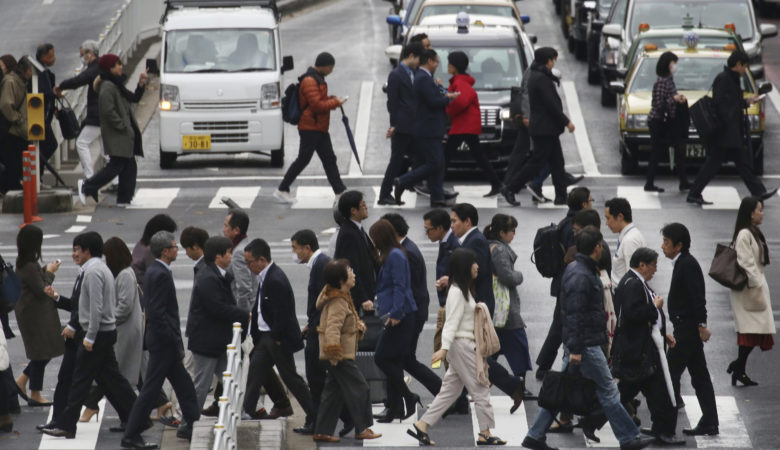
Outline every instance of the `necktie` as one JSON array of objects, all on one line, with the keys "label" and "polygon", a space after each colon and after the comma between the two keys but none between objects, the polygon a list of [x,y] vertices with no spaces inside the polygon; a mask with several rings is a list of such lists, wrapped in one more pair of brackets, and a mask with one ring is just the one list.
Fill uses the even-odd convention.
[{"label": "necktie", "polygon": [[73,291],[73,295],[74,297],[77,292],[80,292],[80,286],[83,276],[83,272],[80,272],[75,281]]}]

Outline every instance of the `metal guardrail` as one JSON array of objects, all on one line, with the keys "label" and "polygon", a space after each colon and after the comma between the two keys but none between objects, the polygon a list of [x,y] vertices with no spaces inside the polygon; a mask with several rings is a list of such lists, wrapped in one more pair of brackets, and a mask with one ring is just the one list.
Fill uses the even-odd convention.
[{"label": "metal guardrail", "polygon": [[244,377],[243,356],[241,338],[242,331],[241,324],[237,322],[233,324],[233,337],[231,342],[227,347],[227,362],[226,369],[223,373],[223,395],[219,400],[219,416],[214,428],[214,441],[213,450],[237,450],[237,443],[238,425],[240,424],[244,392],[242,388],[245,384]]}]

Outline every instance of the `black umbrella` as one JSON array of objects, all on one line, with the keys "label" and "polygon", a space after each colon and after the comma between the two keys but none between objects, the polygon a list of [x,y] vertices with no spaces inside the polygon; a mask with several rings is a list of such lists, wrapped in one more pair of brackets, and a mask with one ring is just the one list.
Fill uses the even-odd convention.
[{"label": "black umbrella", "polygon": [[358,166],[362,174],[362,169],[357,149],[353,134],[349,124],[349,120],[344,111],[342,105],[340,107],[342,114],[342,120],[344,124],[347,136],[353,153],[357,162]]}]

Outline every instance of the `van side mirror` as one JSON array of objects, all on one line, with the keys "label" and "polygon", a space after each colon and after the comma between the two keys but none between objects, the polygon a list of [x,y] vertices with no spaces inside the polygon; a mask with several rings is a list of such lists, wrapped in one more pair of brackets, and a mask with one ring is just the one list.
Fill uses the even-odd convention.
[{"label": "van side mirror", "polygon": [[762,39],[774,37],[778,35],[778,30],[776,24],[760,24],[760,34]]},{"label": "van side mirror", "polygon": [[622,41],[622,29],[621,25],[617,24],[608,24],[603,26],[602,30],[602,34],[605,36],[614,38]]},{"label": "van side mirror", "polygon": [[282,63],[281,72],[284,73],[293,69],[294,67],[293,56],[283,56]]},{"label": "van side mirror", "polygon": [[527,24],[531,22],[530,16],[526,15],[521,15],[521,20],[522,24]]},{"label": "van side mirror", "polygon": [[625,93],[625,85],[623,82],[619,81],[613,81],[609,83],[609,92],[613,93],[614,94],[621,95]]}]

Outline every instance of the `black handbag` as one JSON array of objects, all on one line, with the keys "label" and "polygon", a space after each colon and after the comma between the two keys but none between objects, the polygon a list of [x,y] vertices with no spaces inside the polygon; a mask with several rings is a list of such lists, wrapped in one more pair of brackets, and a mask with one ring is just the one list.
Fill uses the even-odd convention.
[{"label": "black handbag", "polygon": [[713,97],[706,95],[701,98],[689,108],[690,117],[694,124],[701,138],[706,142],[712,141],[720,128],[720,122],[716,113]]},{"label": "black handbag", "polygon": [[362,319],[366,327],[363,339],[358,342],[358,351],[362,352],[367,351],[373,352],[375,349],[378,341],[384,329],[384,324],[381,317],[377,316],[373,310],[369,312],[364,312]]},{"label": "black handbag", "polygon": [[81,131],[81,127],[75,113],[66,98],[62,97],[57,99],[59,106],[58,119],[62,136],[66,139],[73,139],[77,138]]},{"label": "black handbag", "polygon": [[585,378],[581,375],[569,372],[562,372],[548,371],[544,378],[538,398],[538,405],[552,412],[565,411],[584,416],[598,410],[600,406],[596,392],[596,384],[591,380]]},{"label": "black handbag", "polygon": [[[624,325],[622,319],[622,309],[621,311],[613,340],[611,355],[611,372],[615,378],[632,383],[640,383],[656,374],[657,366],[654,356],[654,350],[647,347],[655,345],[652,341],[651,333],[648,333],[640,354],[636,356],[635,352],[629,352],[625,348],[628,344],[628,337],[623,330]],[[633,358],[626,359],[627,354],[633,356]]]},{"label": "black handbag", "polygon": [[21,283],[11,264],[6,263],[1,256],[0,259],[0,313],[6,313],[13,310],[21,294]]}]

